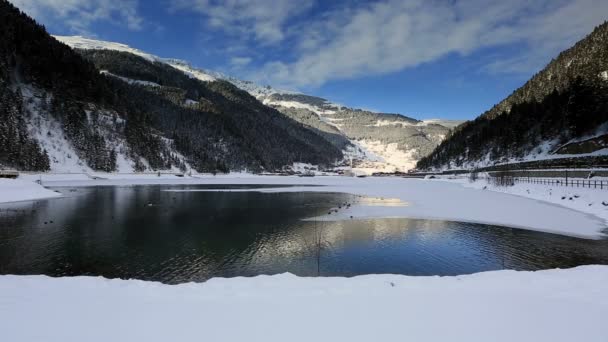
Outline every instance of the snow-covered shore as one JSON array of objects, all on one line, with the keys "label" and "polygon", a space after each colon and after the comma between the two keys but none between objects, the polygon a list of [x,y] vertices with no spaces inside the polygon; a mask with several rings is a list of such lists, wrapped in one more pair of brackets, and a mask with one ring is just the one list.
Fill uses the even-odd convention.
[{"label": "snow-covered shore", "polygon": [[[608,212],[590,212],[547,202],[544,198],[535,199],[498,192],[471,188],[462,182],[450,182],[390,177],[376,177],[360,178],[329,176],[319,177],[258,176],[247,174],[240,174],[188,177],[182,178],[174,176],[101,174],[102,179],[92,179],[88,176],[80,175],[59,175],[47,174],[26,176],[21,181],[42,179],[44,186],[67,186],[71,187],[109,185],[179,184],[183,185],[210,184],[246,184],[297,185],[292,187],[240,190],[241,191],[287,192],[315,191],[350,193],[384,200],[376,202],[365,202],[345,208],[322,218],[328,220],[358,219],[388,217],[401,217],[482,223],[541,231],[592,239],[606,236],[603,232],[607,225]],[[8,199],[0,188],[0,201]],[[396,200],[388,203],[387,198]],[[313,187],[309,185],[323,185]]]},{"label": "snow-covered shore", "polygon": [[60,197],[61,194],[47,189],[37,184],[30,180],[24,180],[4,179],[0,178],[0,203],[24,201],[48,198]]},{"label": "snow-covered shore", "polygon": [[87,277],[65,278],[51,278],[44,276],[0,276],[0,322],[2,341],[33,341],[148,341],[329,341],[502,341],[537,342],[606,341],[605,318],[608,314],[608,297],[605,292],[608,281],[608,266],[584,266],[573,269],[530,272],[500,271],[453,277],[413,277],[394,275],[374,275],[351,278],[301,278],[287,274],[249,278],[213,279],[205,283],[172,285],[132,280],[111,280]]},{"label": "snow-covered shore", "polygon": [[504,193],[550,203],[593,215],[608,222],[608,190],[595,188],[573,187],[528,183],[517,183],[511,186],[497,186],[481,178],[474,182],[469,181],[468,177],[464,176],[456,177],[452,176],[447,178],[438,178],[432,181],[441,181],[459,184],[465,187],[474,189]]}]

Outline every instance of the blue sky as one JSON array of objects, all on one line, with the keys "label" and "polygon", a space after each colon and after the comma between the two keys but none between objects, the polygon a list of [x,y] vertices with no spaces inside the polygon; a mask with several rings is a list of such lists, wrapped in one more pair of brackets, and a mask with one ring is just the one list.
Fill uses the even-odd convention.
[{"label": "blue sky", "polygon": [[558,54],[592,31],[594,27],[608,19],[608,0],[516,0],[502,1],[480,0],[351,0],[224,0],[9,0],[46,26],[50,33],[58,35],[78,35],[123,43],[160,56],[184,59],[199,67],[221,71],[240,78],[319,96],[354,107],[408,115],[419,119],[434,118],[472,119],[506,97]]}]

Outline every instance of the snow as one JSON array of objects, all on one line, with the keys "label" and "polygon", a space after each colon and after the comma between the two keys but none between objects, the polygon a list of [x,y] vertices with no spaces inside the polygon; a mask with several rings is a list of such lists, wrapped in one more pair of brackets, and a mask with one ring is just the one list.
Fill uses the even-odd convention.
[{"label": "snow", "polygon": [[560,143],[559,139],[547,140],[536,144],[535,148],[522,157],[514,158],[505,158],[498,160],[494,160],[490,158],[490,152],[487,152],[481,159],[463,163],[458,167],[453,160],[450,165],[445,165],[434,170],[467,169],[472,169],[485,167],[523,162],[550,160],[555,160],[567,158],[590,157],[604,156],[608,155],[608,148],[603,148],[590,153],[568,154],[557,154],[554,152],[567,145],[600,137],[604,135],[608,134],[608,122],[598,126],[588,134],[580,137],[571,139],[564,143]]},{"label": "snow", "polygon": [[[76,150],[66,135],[62,124],[49,113],[51,94],[28,84],[21,84],[19,88],[22,94],[24,107],[28,113],[25,117],[29,135],[38,142],[41,148],[46,151],[50,162],[50,170],[54,173],[85,173],[89,174],[93,172],[86,162],[79,157]],[[117,172],[124,173],[134,173],[134,162],[130,156],[129,149],[120,126],[124,121],[117,112],[100,108],[93,104],[88,104],[85,110],[90,124],[96,128],[98,134],[104,137],[108,144],[108,148],[112,148],[116,153]],[[173,149],[173,140],[161,137],[173,156],[182,161],[187,168],[191,168],[183,155]],[[147,85],[158,85],[152,82],[134,80],[112,75],[121,79],[126,82]],[[175,173],[180,172],[174,165],[170,171]],[[149,165],[145,159],[139,159],[145,166]]]},{"label": "snow", "polygon": [[190,99],[186,99],[184,103],[187,106],[195,106],[199,104],[199,101],[197,101]]},{"label": "snow", "polygon": [[51,170],[57,172],[87,172],[91,170],[84,161],[79,158],[77,152],[64,134],[63,125],[58,121],[49,116],[44,117],[36,111],[30,111],[30,116],[27,120],[29,133],[31,137],[38,141],[42,149],[46,150],[49,157],[50,165]]},{"label": "snow", "polygon": [[191,77],[205,82],[214,81],[219,79],[227,81],[233,84],[239,88],[248,92],[256,98],[261,99],[273,94],[295,94],[295,92],[280,90],[267,86],[261,86],[252,82],[240,80],[222,73],[195,67],[185,61],[173,58],[164,58],[150,54],[121,43],[96,40],[79,36],[54,36],[56,39],[73,48],[79,49],[108,50],[120,51],[134,54],[152,62],[165,63],[181,71]]},{"label": "snow", "polygon": [[124,77],[117,75],[114,74],[106,70],[101,70],[100,73],[117,78],[129,84],[134,84],[138,85],[155,87],[159,87],[161,86],[157,83],[149,81],[138,80]]},{"label": "snow", "polygon": [[412,126],[413,124],[403,121],[393,121],[383,120],[378,120],[374,125],[370,125],[371,127],[375,127],[394,126]]},{"label": "snow", "polygon": [[601,78],[606,81],[608,81],[608,71],[604,71],[600,73],[600,78]]},{"label": "snow", "polygon": [[54,36],[55,39],[73,48],[78,49],[105,50],[111,50],[130,53],[139,56],[152,62],[160,61],[159,57],[152,55],[131,47],[125,44],[114,42],[110,42],[91,39],[80,36]]},{"label": "snow", "polygon": [[422,121],[422,123],[427,124],[436,124],[441,125],[448,128],[454,128],[459,125],[465,122],[465,120],[456,120],[436,119],[427,119]]},{"label": "snow", "polygon": [[403,172],[415,168],[417,160],[414,157],[415,150],[404,151],[398,147],[398,143],[384,143],[380,141],[368,140],[357,140],[357,145],[368,151],[372,154],[381,158],[380,160],[370,159],[370,161],[378,161],[378,163],[368,164],[369,166],[361,169],[369,174],[375,172],[388,172],[401,171]]},{"label": "snow", "polygon": [[480,179],[475,182],[470,182],[466,176],[454,177],[447,179],[436,178],[436,180],[458,183],[465,187],[480,189],[514,195],[551,203],[598,217],[608,222],[608,206],[601,203],[608,203],[608,193],[605,189],[583,188],[538,184],[520,183],[507,187],[490,185],[486,179]]},{"label": "snow", "polygon": [[[438,171],[471,169],[525,162],[536,161],[555,160],[571,158],[604,156],[608,155],[608,148],[603,148],[590,153],[570,154],[553,154],[560,147],[568,144],[585,140],[588,137],[582,137],[584,138],[573,139],[564,144],[557,144],[557,140],[545,141],[540,143],[525,156],[517,158],[504,158],[499,161],[490,158],[490,152],[486,153],[481,159],[463,163],[457,167],[455,160],[450,161],[450,165],[445,165],[439,168],[434,168],[433,170]],[[590,137],[596,137],[603,134],[594,134]]]},{"label": "snow", "polygon": [[[110,280],[99,277],[52,278],[44,276],[0,276],[0,318],[3,341],[174,341],[200,339],[212,341],[374,341],[410,340],[415,341],[574,341],[605,341],[604,321],[608,311],[608,297],[604,291],[608,282],[608,266],[582,266],[573,269],[530,272],[498,271],[453,277],[415,277],[395,275],[372,275],[349,278],[302,278],[288,274],[229,279],[215,278],[204,283],[171,285],[133,280]],[[299,186],[287,188],[237,190],[269,192],[306,191],[345,192],[369,196],[368,200],[321,219],[336,220],[375,217],[412,217],[500,224],[596,239],[605,225],[605,211],[583,213],[587,202],[601,199],[604,192],[582,189],[562,188],[578,195],[571,209],[553,204],[559,194],[546,195],[546,188],[509,188],[510,194],[495,189],[481,190],[482,183],[469,183],[462,178],[436,181],[387,177],[383,178],[253,176],[249,174],[209,175],[181,178],[168,174],[94,174],[28,174],[16,180],[0,179],[0,202],[61,196],[33,182],[40,179],[44,185],[74,186],[156,184],[294,184]]]},{"label": "snow", "polygon": [[330,109],[322,108],[309,104],[296,101],[280,101],[267,99],[263,99],[263,104],[268,105],[282,106],[288,108],[305,109],[310,111],[316,114],[324,121],[322,115],[328,115],[335,114],[335,111]]},{"label": "snow", "polygon": [[414,149],[405,151],[399,148],[397,143],[386,143],[376,140],[351,140],[352,146],[348,146],[343,151],[345,161],[350,167],[349,160],[354,160],[352,171],[357,174],[370,175],[377,172],[384,172],[391,173],[397,171],[404,172],[415,167],[417,161],[412,155],[417,151]]},{"label": "snow", "polygon": [[393,126],[400,126],[404,127],[405,126],[427,126],[432,124],[441,125],[448,128],[453,128],[459,125],[465,121],[461,120],[455,120],[433,119],[429,119],[421,121],[415,123],[411,123],[406,121],[400,121],[378,120],[374,125],[370,125],[374,127]]},{"label": "snow", "polygon": [[[41,148],[46,151],[49,158],[51,170],[57,172],[87,172],[91,170],[84,161],[79,158],[76,151],[65,135],[62,124],[47,113],[45,115],[41,114],[49,105],[44,103],[43,97],[46,93],[28,85],[22,85],[20,89],[24,100],[24,107],[27,112],[26,121],[29,135],[38,142]],[[51,98],[47,96],[47,102]]]},{"label": "snow", "polygon": [[164,62],[177,69],[183,72],[191,77],[205,82],[214,81],[218,78],[208,72],[204,70],[195,68],[186,63],[182,61],[175,62],[175,60],[164,60]]},{"label": "snow", "polygon": [[[393,217],[399,217],[480,223],[532,230],[590,239],[598,239],[606,236],[603,232],[607,226],[606,215],[595,212],[582,211],[579,207],[568,208],[561,203],[552,203],[544,199],[533,199],[506,193],[483,190],[463,186],[462,182],[450,182],[394,177],[370,177],[364,178],[329,176],[303,177],[275,176],[258,176],[246,174],[212,175],[198,175],[182,178],[169,174],[149,174],[144,176],[136,174],[112,174],[96,173],[90,176],[101,178],[94,180],[81,177],[69,179],[70,175],[64,175],[62,180],[53,179],[50,175],[28,175],[29,179],[35,180],[42,176],[44,186],[86,186],[164,184],[265,184],[269,185],[288,184],[297,186],[281,188],[249,189],[243,191],[276,192],[294,192],[313,191],[348,193],[379,199],[384,203],[380,205],[362,202],[340,210],[336,213],[319,218],[325,220],[342,220]],[[321,187],[313,187],[309,185],[324,185]]]},{"label": "snow", "polygon": [[292,164],[291,170],[295,172],[305,173],[308,174],[312,173],[313,174],[318,174],[318,167],[315,165],[308,163],[301,163],[297,162]]},{"label": "snow", "polygon": [[24,201],[38,199],[60,197],[61,194],[47,189],[31,181],[18,179],[6,179],[0,178],[0,203]]},{"label": "snow", "polygon": [[268,341],[446,341],[487,342],[538,341],[567,342],[576,341],[595,342],[606,341],[605,318],[608,314],[608,297],[605,293],[608,276],[608,266],[583,266],[573,269],[530,272],[498,271],[453,277],[414,277],[395,275],[373,275],[350,278],[301,278],[290,274],[227,279],[215,278],[203,283],[171,285],[133,280],[112,280],[91,277],[51,278],[44,276],[0,276],[0,318],[3,340],[24,342],[35,341],[104,341]]}]

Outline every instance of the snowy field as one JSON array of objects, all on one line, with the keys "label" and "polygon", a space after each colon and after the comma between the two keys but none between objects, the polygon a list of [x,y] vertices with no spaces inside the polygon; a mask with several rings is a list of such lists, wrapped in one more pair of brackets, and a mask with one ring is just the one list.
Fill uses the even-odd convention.
[{"label": "snowy field", "polygon": [[[320,177],[257,176],[248,174],[238,174],[211,176],[201,176],[182,178],[174,176],[101,174],[87,175],[46,175],[25,175],[19,184],[25,184],[27,180],[41,180],[44,186],[74,186],[170,184],[293,184],[301,186],[266,189],[253,189],[240,191],[286,192],[310,191],[341,192],[377,198],[379,201],[368,201],[343,209],[321,218],[325,220],[357,219],[387,217],[402,217],[482,223],[541,231],[585,238],[599,238],[607,236],[602,232],[607,227],[608,207],[602,205],[600,198],[606,196],[608,192],[593,190],[598,194],[593,194],[595,206],[593,210],[582,199],[562,201],[551,200],[546,196],[539,195],[535,197],[523,190],[512,194],[496,191],[483,190],[481,182],[471,185],[465,180],[444,181],[382,177],[357,178],[332,176]],[[7,196],[0,188],[0,202],[14,200],[9,192]],[[307,185],[323,185],[323,187],[307,187]],[[91,176],[104,178],[94,181]],[[39,187],[40,193],[47,194],[45,190]],[[38,187],[32,183],[27,186]],[[564,188],[565,192],[573,189]]]},{"label": "snowy field", "polygon": [[41,276],[0,276],[0,324],[2,341],[55,341],[68,342],[147,341],[266,341],[415,341],[512,342],[565,341],[606,342],[608,266],[584,266],[573,269],[532,272],[501,271],[454,277],[413,277],[394,275],[375,275],[350,278],[301,278],[288,274],[250,278],[212,279],[205,283],[172,285],[132,280],[111,280],[90,277],[52,278]]}]

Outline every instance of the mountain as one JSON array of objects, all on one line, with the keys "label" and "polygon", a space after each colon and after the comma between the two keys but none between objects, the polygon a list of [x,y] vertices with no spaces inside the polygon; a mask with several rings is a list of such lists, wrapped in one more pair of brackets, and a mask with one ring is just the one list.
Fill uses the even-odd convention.
[{"label": "mountain", "polygon": [[288,116],[299,121],[309,120],[316,127],[325,132],[342,135],[348,139],[354,147],[346,151],[347,156],[355,160],[355,167],[367,172],[382,171],[388,172],[399,171],[406,171],[413,168],[418,160],[427,155],[444,139],[454,125],[457,125],[463,121],[450,121],[434,120],[422,121],[397,114],[379,113],[359,109],[355,109],[331,103],[322,98],[298,94],[289,94],[273,93],[259,98],[267,105],[271,106]]},{"label": "mountain", "polygon": [[561,54],[510,96],[474,120],[460,126],[428,156],[420,160],[416,166],[420,169],[447,169],[485,167],[498,164],[537,161],[538,165],[561,164],[560,159],[585,158],[590,164],[605,159],[600,157],[608,155],[608,22],[596,27],[592,33]]},{"label": "mountain", "polygon": [[[276,110],[264,105],[248,93],[223,80],[211,79],[204,82],[180,69],[154,59],[119,51],[94,53],[84,56],[50,36],[44,28],[5,0],[0,1],[0,166],[23,170],[86,171],[94,170],[127,172],[149,170],[193,170],[201,172],[225,172],[231,170],[272,171],[302,163],[330,166],[343,159],[342,152],[315,130],[287,117]],[[107,68],[98,68],[105,62],[112,65]]]},{"label": "mountain", "polygon": [[[129,60],[134,61],[133,57],[129,57],[125,54],[134,55],[151,63],[169,66],[182,72],[192,78],[205,82],[228,82],[245,91],[262,103],[277,110],[286,116],[313,130],[343,152],[349,164],[368,173],[376,171],[405,171],[414,167],[417,160],[427,155],[441,142],[451,129],[463,122],[455,120],[433,120],[421,121],[396,114],[376,113],[335,104],[325,99],[294,92],[276,89],[270,86],[261,86],[249,81],[244,81],[221,73],[193,67],[188,62],[171,58],[162,58],[120,43],[100,41],[77,36],[55,36],[58,40],[74,48],[104,72],[131,83],[154,82],[158,80],[149,74],[144,74],[133,71],[134,66],[125,61]],[[100,51],[115,51],[120,53],[98,52]]]}]

